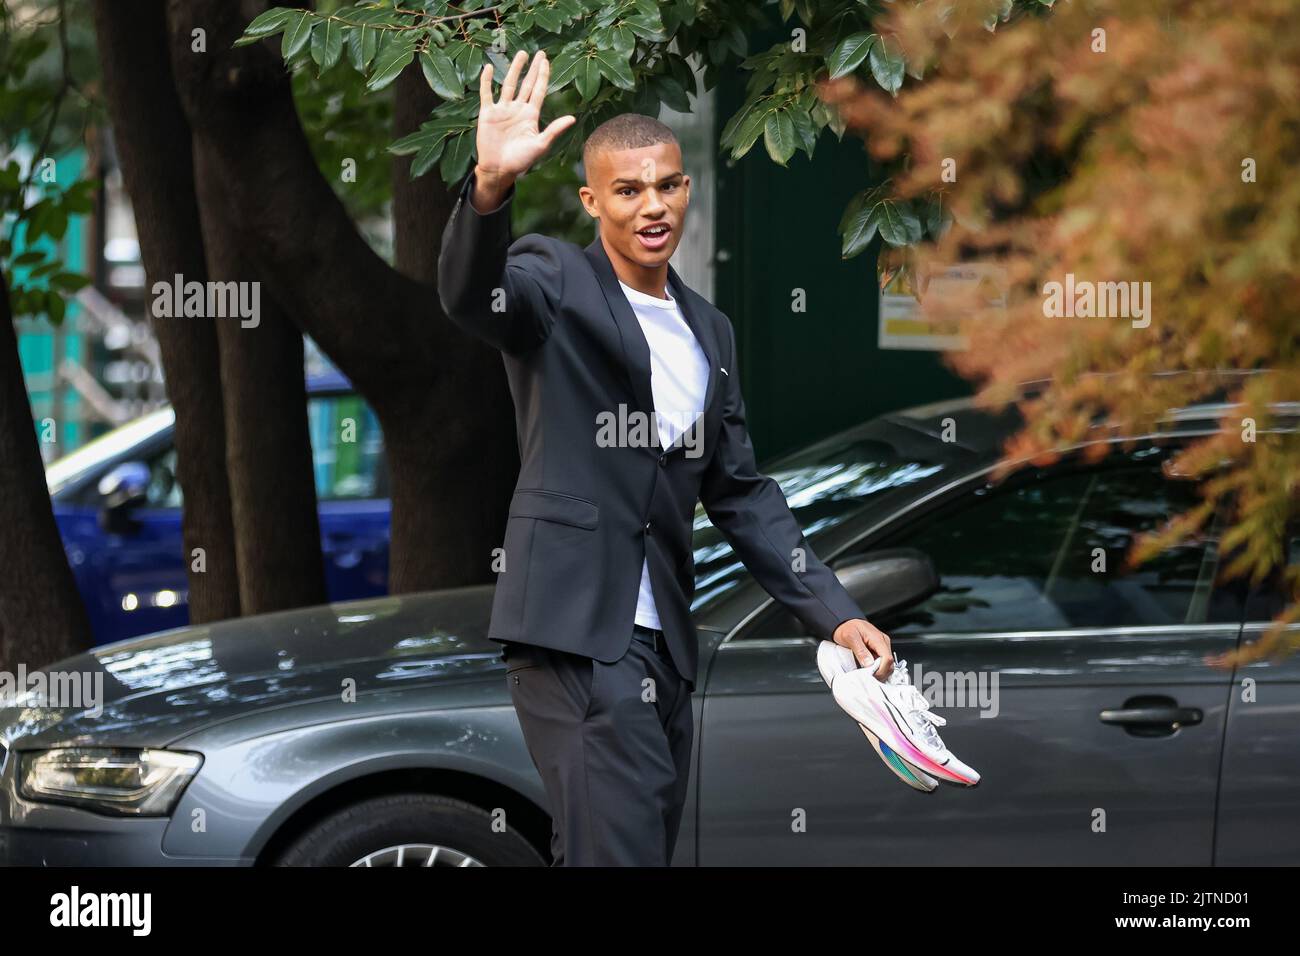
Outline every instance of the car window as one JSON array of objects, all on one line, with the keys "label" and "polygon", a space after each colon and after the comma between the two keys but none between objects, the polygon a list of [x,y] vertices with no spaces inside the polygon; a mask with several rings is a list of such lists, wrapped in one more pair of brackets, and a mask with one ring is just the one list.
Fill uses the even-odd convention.
[{"label": "car window", "polygon": [[1245,616],[1247,622],[1257,623],[1273,621],[1293,601],[1288,592],[1288,584],[1283,576],[1283,568],[1300,568],[1300,522],[1289,524],[1283,535],[1283,541],[1281,549],[1282,563],[1274,567],[1261,582],[1252,588]]},{"label": "car window", "polygon": [[[381,430],[373,412],[361,397],[349,394],[310,396],[308,403],[308,417],[313,456],[313,468],[318,501],[382,498],[389,494]],[[145,507],[181,509],[183,502],[182,488],[176,477],[176,450],[169,441],[166,446],[139,458],[151,469]],[[98,507],[99,498],[96,486],[92,482],[79,497],[78,503]]]},{"label": "car window", "polygon": [[141,417],[110,431],[51,463],[46,470],[47,487],[52,496],[68,486],[103,468],[105,463],[142,444],[148,444],[161,432],[171,427],[174,422],[174,410],[169,406]]},{"label": "car window", "polygon": [[382,435],[377,418],[361,397],[354,395],[323,395],[311,397],[308,404],[314,471],[318,500],[325,501],[385,497],[388,493],[385,479]]},{"label": "car window", "polygon": [[1054,474],[1037,471],[1004,487],[982,488],[897,534],[889,543],[918,548],[933,560],[941,589],[925,601],[874,623],[893,634],[1199,624],[1239,620],[1241,608],[1235,589],[1214,586],[1219,563],[1217,520],[1212,520],[1201,533],[1133,568],[1126,565],[1129,548],[1139,535],[1159,529],[1168,517],[1194,508],[1201,500],[1194,482],[1165,478],[1155,457],[1147,461]]},{"label": "car window", "polygon": [[[836,436],[774,461],[760,469],[779,485],[804,535],[815,548],[817,537],[861,512],[868,503],[945,473],[950,466],[940,442],[877,418],[845,435]],[[724,536],[711,523],[702,504],[696,507],[693,529],[693,545],[696,582],[693,610],[728,592],[747,579],[748,573]]]},{"label": "car window", "polygon": [[182,504],[181,488],[176,476],[176,466],[177,454],[174,446],[168,446],[165,450],[151,457],[147,462],[150,472],[150,480],[146,493],[146,508],[180,508]]}]

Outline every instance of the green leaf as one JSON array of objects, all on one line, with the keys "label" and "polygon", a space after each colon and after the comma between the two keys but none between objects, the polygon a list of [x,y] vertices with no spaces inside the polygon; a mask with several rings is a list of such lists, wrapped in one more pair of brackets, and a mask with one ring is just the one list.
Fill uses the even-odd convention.
[{"label": "green leaf", "polygon": [[891,200],[883,200],[876,206],[875,217],[882,238],[891,245],[897,247],[910,245],[920,241],[922,234],[921,223],[914,210],[908,205]]},{"label": "green leaf", "polygon": [[698,96],[698,85],[696,75],[686,60],[679,55],[670,53],[668,57],[669,68],[672,75],[690,96]]},{"label": "green leaf", "polygon": [[860,253],[872,241],[878,230],[878,208],[882,199],[888,196],[888,182],[862,191],[855,195],[845,208],[837,228],[842,236],[842,258],[850,258]]},{"label": "green leaf", "polygon": [[615,86],[627,90],[634,90],[636,86],[636,81],[626,56],[620,54],[616,51],[597,49],[594,54],[600,73],[612,82]]},{"label": "green leaf", "polygon": [[45,297],[45,308],[50,322],[56,326],[61,324],[65,316],[66,308],[66,304],[64,298],[57,292],[51,291],[46,293]]},{"label": "green leaf", "polygon": [[762,108],[757,103],[753,108],[737,126],[733,136],[732,158],[737,160],[743,157],[765,131],[766,120],[772,111]]},{"label": "green leaf", "polygon": [[280,31],[290,19],[302,11],[291,8],[274,7],[256,17],[245,27],[244,35],[251,36],[264,36],[273,34]]},{"label": "green leaf", "polygon": [[449,141],[441,160],[440,171],[444,182],[451,183],[460,180],[466,173],[472,154],[475,138],[471,131],[467,131],[457,136]]},{"label": "green leaf", "polygon": [[237,47],[244,46],[257,42],[266,37],[281,31],[292,17],[301,12],[293,9],[276,7],[266,11],[249,23],[241,36],[233,45]]},{"label": "green leaf", "polygon": [[905,70],[905,62],[895,40],[892,45],[888,38],[880,37],[878,41],[872,45],[870,52],[870,65],[873,76],[881,87],[892,94],[896,94],[901,86]]},{"label": "green leaf", "polygon": [[75,186],[63,195],[61,205],[70,213],[89,215],[94,209],[94,202],[88,191],[75,191]]},{"label": "green leaf", "polygon": [[555,59],[553,64],[547,91],[548,94],[553,93],[574,81],[583,62],[574,51],[566,51],[560,53]]},{"label": "green leaf", "polygon": [[813,120],[806,110],[796,108],[791,113],[794,129],[800,145],[811,159],[814,150],[818,132]]},{"label": "green leaf", "polygon": [[725,147],[730,146],[737,130],[742,123],[751,116],[753,111],[756,107],[756,102],[747,102],[727,120],[720,133],[720,143]]},{"label": "green leaf", "polygon": [[75,273],[63,272],[51,277],[49,281],[50,287],[69,294],[73,294],[90,284],[90,280],[87,276]]},{"label": "green leaf", "polygon": [[348,34],[346,41],[351,65],[359,72],[364,72],[374,57],[377,51],[379,31],[372,27],[363,25],[352,29]]},{"label": "green leaf", "polygon": [[415,58],[414,48],[417,41],[413,35],[405,35],[387,42],[376,56],[372,73],[366,84],[368,90],[377,91],[386,87],[394,81],[397,77]]},{"label": "green leaf", "polygon": [[299,12],[295,18],[290,18],[285,25],[281,51],[283,59],[287,62],[299,53],[309,42],[315,21],[311,14],[304,12]]},{"label": "green leaf", "polygon": [[876,35],[868,32],[860,32],[848,36],[837,45],[826,61],[832,79],[838,78],[854,71],[867,57],[876,39]]},{"label": "green leaf", "polygon": [[12,260],[12,266],[23,266],[32,265],[44,261],[46,254],[44,251],[36,250],[30,250],[20,254]]},{"label": "green leaf", "polygon": [[462,98],[464,89],[454,63],[440,47],[430,47],[421,53],[421,65],[424,75],[432,90],[445,100],[456,100]]},{"label": "green leaf", "polygon": [[418,130],[399,139],[393,143],[387,148],[390,153],[400,156],[413,154],[430,145],[437,139],[441,138],[445,133],[432,128],[426,124]]},{"label": "green leaf", "polygon": [[481,48],[471,43],[464,43],[452,58],[457,65],[463,85],[468,84],[476,88],[484,61],[483,52]]},{"label": "green leaf", "polygon": [[788,111],[780,110],[768,115],[764,127],[764,141],[767,152],[773,161],[784,166],[795,151],[796,143],[794,126]]},{"label": "green leaf", "polygon": [[661,102],[677,112],[686,113],[690,112],[690,101],[686,93],[674,78],[663,76],[656,76],[651,78],[649,86]]},{"label": "green leaf", "polygon": [[599,89],[601,76],[599,64],[594,56],[585,56],[580,61],[580,68],[575,77],[575,84],[581,97],[585,101],[591,99]]},{"label": "green leaf", "polygon": [[410,170],[410,178],[415,179],[429,171],[437,162],[444,150],[447,140],[446,135],[438,137],[436,141],[421,149],[412,162]]},{"label": "green leaf", "polygon": [[728,22],[726,30],[726,41],[737,56],[743,58],[747,53],[747,38],[738,20],[733,19]]},{"label": "green leaf", "polygon": [[326,20],[313,32],[311,42],[311,56],[319,68],[318,75],[336,65],[341,57],[343,48],[343,37],[342,26],[337,20]]},{"label": "green leaf", "polygon": [[846,259],[855,256],[864,250],[876,235],[878,227],[874,214],[874,207],[860,206],[841,223],[842,245],[841,256]]}]

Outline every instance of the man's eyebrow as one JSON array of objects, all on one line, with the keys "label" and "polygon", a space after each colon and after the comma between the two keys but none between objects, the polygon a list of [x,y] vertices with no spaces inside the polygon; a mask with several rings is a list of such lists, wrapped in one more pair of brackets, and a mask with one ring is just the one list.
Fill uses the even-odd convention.
[{"label": "man's eyebrow", "polygon": [[[616,186],[620,183],[627,183],[636,185],[646,181],[638,177],[636,178],[617,178],[611,183]],[[679,178],[683,176],[683,171],[676,171],[660,178],[659,181],[662,182],[675,178]]]}]

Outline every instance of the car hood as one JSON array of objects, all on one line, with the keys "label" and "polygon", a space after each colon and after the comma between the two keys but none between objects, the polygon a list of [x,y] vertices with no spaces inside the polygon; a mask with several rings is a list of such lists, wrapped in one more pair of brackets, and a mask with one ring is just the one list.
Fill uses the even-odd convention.
[{"label": "car hood", "polygon": [[314,607],[182,628],[101,646],[38,671],[68,689],[80,687],[83,695],[54,701],[76,706],[51,707],[29,696],[0,707],[0,742],[13,750],[109,742],[118,746],[157,746],[212,723],[265,706],[280,706],[339,696],[347,680],[355,681],[356,694],[428,683],[499,677],[499,644],[486,639],[493,585],[409,595],[393,596]]}]

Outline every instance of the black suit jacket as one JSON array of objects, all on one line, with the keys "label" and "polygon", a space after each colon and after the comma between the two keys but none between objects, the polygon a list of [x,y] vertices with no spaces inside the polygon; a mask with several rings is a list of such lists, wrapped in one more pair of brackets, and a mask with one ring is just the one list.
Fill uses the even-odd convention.
[{"label": "black suit jacket", "polygon": [[598,237],[586,248],[533,233],[511,242],[510,213],[514,187],[498,209],[481,215],[468,199],[475,182],[471,172],[445,228],[439,262],[439,293],[445,313],[458,325],[501,351],[514,401],[521,470],[510,508],[488,637],[494,640],[535,644],[612,663],[629,647],[644,555],[665,639],[677,670],[694,688],[698,663],[697,637],[689,610],[694,591],[692,521],[697,500],[763,588],[824,639],[845,620],[864,616],[834,575],[810,550],[777,483],[757,472],[740,389],[734,329],[727,317],[686,286],[670,266],[669,285],[710,365],[703,417],[666,452],[652,431],[648,441],[611,444],[599,435],[609,421],[654,421],[649,346]]}]

